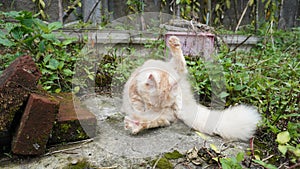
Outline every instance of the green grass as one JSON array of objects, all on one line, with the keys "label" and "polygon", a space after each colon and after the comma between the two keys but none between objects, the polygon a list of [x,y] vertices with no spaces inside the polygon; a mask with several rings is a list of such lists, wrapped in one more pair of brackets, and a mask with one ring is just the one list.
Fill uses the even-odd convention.
[{"label": "green grass", "polygon": [[[276,31],[272,34],[261,35],[262,41],[248,52],[239,51],[229,52],[226,48],[222,48],[216,58],[214,63],[207,63],[200,58],[198,60],[192,59],[188,60],[189,70],[195,80],[192,84],[194,88],[202,98],[205,98],[204,102],[210,102],[212,93],[218,95],[221,100],[225,102],[226,106],[233,105],[237,103],[244,103],[256,106],[259,110],[263,118],[258,130],[255,141],[255,154],[251,154],[260,160],[271,155],[273,157],[263,162],[267,165],[269,163],[279,166],[283,164],[290,166],[299,164],[300,144],[300,124],[300,61],[300,30],[296,29],[293,31]],[[211,83],[219,84],[220,80],[216,78],[210,78],[215,74],[219,75],[215,77],[222,77],[225,82],[226,88],[222,93],[214,93]],[[278,141],[278,137],[283,133],[288,133],[285,137],[285,142]],[[214,69],[216,72],[209,72]]]}]

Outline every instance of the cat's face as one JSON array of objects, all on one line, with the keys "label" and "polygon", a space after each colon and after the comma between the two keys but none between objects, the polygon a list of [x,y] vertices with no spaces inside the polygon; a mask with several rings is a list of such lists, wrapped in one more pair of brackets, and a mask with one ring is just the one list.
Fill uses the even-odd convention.
[{"label": "cat's face", "polygon": [[178,85],[175,79],[167,72],[161,70],[155,69],[156,70],[142,72],[137,78],[137,83],[138,83],[137,87],[138,92],[143,99],[145,103],[151,105],[155,107],[162,108],[169,107],[173,105],[178,94]]}]

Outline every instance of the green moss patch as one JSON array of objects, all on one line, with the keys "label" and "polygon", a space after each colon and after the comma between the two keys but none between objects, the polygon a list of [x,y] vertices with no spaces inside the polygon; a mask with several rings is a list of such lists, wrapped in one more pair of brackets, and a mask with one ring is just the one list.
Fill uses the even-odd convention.
[{"label": "green moss patch", "polygon": [[174,167],[174,166],[171,161],[174,160],[181,158],[182,158],[185,156],[176,150],[175,150],[172,152],[165,153],[163,157],[162,158],[158,158],[152,161],[151,164],[154,168],[155,165],[156,168],[163,169],[173,169]]},{"label": "green moss patch", "polygon": [[94,166],[85,159],[83,159],[79,161],[73,164],[74,163],[71,163],[63,167],[63,169],[95,169],[96,167]]}]

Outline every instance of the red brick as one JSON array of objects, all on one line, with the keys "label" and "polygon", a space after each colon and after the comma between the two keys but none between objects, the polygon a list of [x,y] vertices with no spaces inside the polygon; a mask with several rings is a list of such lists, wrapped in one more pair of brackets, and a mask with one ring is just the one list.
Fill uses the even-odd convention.
[{"label": "red brick", "polygon": [[96,126],[97,124],[95,115],[90,112],[86,108],[82,106],[79,100],[73,101],[72,93],[62,93],[57,98],[60,102],[59,112],[57,116],[57,119],[53,128],[51,136],[48,143],[51,144],[56,144],[65,142],[69,142],[81,140],[89,138],[94,137],[96,132]]},{"label": "red brick", "polygon": [[16,59],[8,68],[4,70],[0,77],[0,150],[7,146],[10,142],[11,138],[10,134],[14,127],[13,121],[18,121],[15,117],[21,117],[22,113],[20,110],[24,104],[27,100],[30,92],[34,91],[36,89],[36,85],[41,75],[41,74],[32,58],[29,56],[23,56]]},{"label": "red brick", "polygon": [[30,89],[35,89],[36,87],[36,83],[41,76],[41,74],[32,58],[29,56],[23,56],[19,57],[13,62],[9,65],[9,67],[4,70],[1,76],[0,81],[0,86],[2,86],[8,81],[12,81],[20,85],[25,88]]},{"label": "red brick", "polygon": [[45,153],[46,147],[47,142],[53,126],[54,121],[55,121],[59,106],[59,102],[52,98],[35,94],[31,94],[27,103],[26,108],[21,119],[20,125],[18,127],[12,142],[12,152],[16,154],[23,155],[40,155]]}]

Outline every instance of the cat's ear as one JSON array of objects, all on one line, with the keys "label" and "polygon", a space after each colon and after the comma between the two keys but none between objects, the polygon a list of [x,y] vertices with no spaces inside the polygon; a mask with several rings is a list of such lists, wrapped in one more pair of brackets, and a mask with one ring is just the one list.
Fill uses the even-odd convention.
[{"label": "cat's ear", "polygon": [[154,74],[150,74],[147,79],[146,84],[146,85],[149,89],[153,89],[156,88],[156,81],[153,75]]}]

